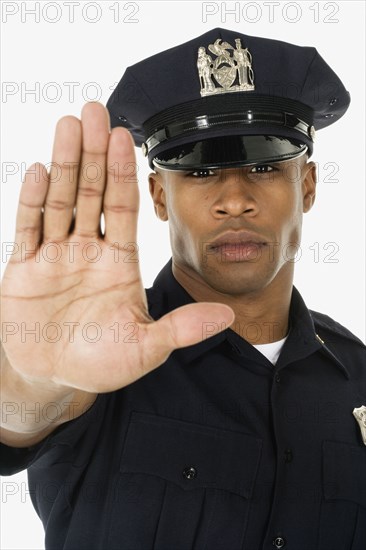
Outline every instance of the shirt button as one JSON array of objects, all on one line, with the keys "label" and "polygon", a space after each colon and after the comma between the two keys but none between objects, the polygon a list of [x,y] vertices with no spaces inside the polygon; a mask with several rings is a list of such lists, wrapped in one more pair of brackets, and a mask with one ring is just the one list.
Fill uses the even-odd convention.
[{"label": "shirt button", "polygon": [[280,382],[281,378],[282,377],[278,374],[276,374],[275,376],[275,380],[278,384]]},{"label": "shirt button", "polygon": [[286,543],[284,539],[281,537],[275,537],[277,538],[273,539],[272,543],[275,547],[275,548],[279,549],[284,547]]},{"label": "shirt button", "polygon": [[191,479],[193,479],[197,477],[197,471],[195,467],[191,466],[184,469],[182,473],[183,473],[183,477],[190,480]]},{"label": "shirt button", "polygon": [[293,454],[291,449],[286,449],[284,453],[286,463],[290,463],[293,459]]}]

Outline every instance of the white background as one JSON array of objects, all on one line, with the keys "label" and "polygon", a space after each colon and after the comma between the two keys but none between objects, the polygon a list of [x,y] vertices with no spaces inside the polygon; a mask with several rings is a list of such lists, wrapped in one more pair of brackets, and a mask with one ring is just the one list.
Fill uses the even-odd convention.
[{"label": "white background", "polygon": [[[66,114],[79,115],[84,101],[98,99],[105,104],[126,67],[150,55],[188,40],[216,27],[226,27],[245,34],[268,37],[306,46],[314,46],[341,78],[351,93],[352,101],[348,113],[334,125],[318,133],[313,159],[319,166],[318,196],[314,209],[305,216],[301,258],[298,262],[295,281],[309,308],[327,313],[364,339],[365,302],[364,291],[365,270],[364,185],[365,181],[364,164],[365,138],[364,85],[365,50],[364,37],[364,1],[320,2],[123,2],[80,2],[74,2],[74,22],[70,22],[70,9],[62,2],[31,2],[2,2],[2,73],[3,89],[2,104],[2,243],[12,242],[18,196],[25,167],[36,161],[50,163],[54,129],[57,119]],[[26,472],[2,480],[1,503],[1,549],[43,549],[43,529],[26,492]],[[168,226],[155,218],[147,184],[148,166],[138,151],[141,209],[138,234],[142,275],[146,287],[151,285],[157,273],[170,257]],[[326,257],[334,248],[325,249],[328,243],[335,243],[337,251],[332,258]],[[39,23],[27,10],[38,9],[40,16]],[[77,83],[73,97],[65,82]],[[38,86],[37,96],[24,93]],[[319,258],[314,255],[318,246]]]}]

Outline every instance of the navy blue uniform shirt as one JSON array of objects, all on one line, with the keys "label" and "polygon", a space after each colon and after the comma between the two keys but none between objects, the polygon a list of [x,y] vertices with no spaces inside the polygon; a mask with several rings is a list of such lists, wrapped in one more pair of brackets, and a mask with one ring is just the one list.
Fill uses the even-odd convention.
[{"label": "navy blue uniform shirt", "polygon": [[[25,450],[2,446],[2,473],[7,476],[27,467],[32,501],[45,527],[47,549],[84,550],[224,550],[284,548],[290,550],[366,550],[366,448],[352,410],[366,403],[365,345],[346,329],[328,317],[308,310],[294,287],[290,312],[290,332],[275,367],[250,344],[230,329],[189,347],[174,352],[163,365],[126,388],[98,396],[91,408],[81,416],[60,426],[42,442]],[[172,276],[171,260],[159,274],[152,288],[147,290],[150,314],[156,319],[176,307],[194,301]]]}]

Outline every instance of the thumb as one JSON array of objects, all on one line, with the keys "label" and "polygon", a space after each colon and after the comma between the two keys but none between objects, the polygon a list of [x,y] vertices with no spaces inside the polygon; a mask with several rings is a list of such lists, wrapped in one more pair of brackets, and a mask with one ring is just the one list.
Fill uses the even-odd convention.
[{"label": "thumb", "polygon": [[190,304],[180,307],[170,312],[149,327],[155,332],[151,335],[156,343],[160,343],[161,347],[160,351],[168,356],[173,350],[198,343],[228,328],[233,322],[235,318],[235,314],[231,308],[225,304],[200,302],[201,303]]}]

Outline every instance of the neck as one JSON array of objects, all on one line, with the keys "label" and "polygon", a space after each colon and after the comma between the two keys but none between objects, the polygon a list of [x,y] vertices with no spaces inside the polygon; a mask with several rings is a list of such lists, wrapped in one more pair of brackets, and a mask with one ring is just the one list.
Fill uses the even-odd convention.
[{"label": "neck", "polygon": [[173,261],[173,275],[179,283],[190,295],[196,302],[216,302],[223,303],[231,307],[235,314],[235,322],[229,327],[251,344],[262,344],[274,342],[282,339],[287,335],[289,328],[289,312],[291,299],[293,279],[293,268],[284,274],[276,276],[272,282],[263,289],[247,292],[237,295],[232,295],[220,292],[210,286],[193,270],[186,266],[182,267]]}]

